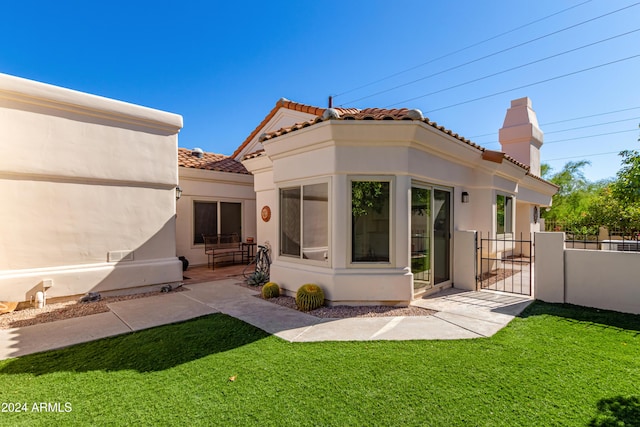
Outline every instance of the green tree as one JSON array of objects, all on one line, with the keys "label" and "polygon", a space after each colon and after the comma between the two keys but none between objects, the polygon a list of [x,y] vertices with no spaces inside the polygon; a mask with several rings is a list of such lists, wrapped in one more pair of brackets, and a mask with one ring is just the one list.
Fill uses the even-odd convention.
[{"label": "green tree", "polygon": [[373,211],[379,213],[381,212],[387,197],[385,189],[388,191],[388,183],[384,182],[370,181],[352,181],[352,214],[355,219],[366,214]]},{"label": "green tree", "polygon": [[640,152],[636,150],[624,150],[618,154],[622,157],[622,167],[617,173],[617,177],[615,181],[612,185],[612,192],[615,197],[626,204],[632,205],[640,203]]},{"label": "green tree", "polygon": [[553,174],[551,169],[548,165],[542,164],[542,177],[559,186],[559,191],[553,198],[553,204],[551,210],[543,213],[543,217],[550,223],[554,221],[561,224],[565,230],[579,230],[586,234],[597,234],[599,226],[605,226],[612,230],[621,229],[628,237],[636,234],[640,229],[640,150],[626,150],[619,153],[622,158],[622,168],[617,172],[615,180],[605,180],[593,183],[585,179],[582,169],[590,163],[585,160],[567,163],[560,172]]},{"label": "green tree", "polygon": [[586,179],[582,170],[586,165],[590,164],[587,160],[566,163],[562,170],[552,175],[550,169],[543,170],[547,176],[549,181],[559,186],[559,190],[553,198],[552,207],[548,212],[542,214],[547,221],[561,223],[565,228],[572,229],[591,226],[590,219],[588,215],[589,207],[599,190],[605,186],[605,183],[591,183]]}]

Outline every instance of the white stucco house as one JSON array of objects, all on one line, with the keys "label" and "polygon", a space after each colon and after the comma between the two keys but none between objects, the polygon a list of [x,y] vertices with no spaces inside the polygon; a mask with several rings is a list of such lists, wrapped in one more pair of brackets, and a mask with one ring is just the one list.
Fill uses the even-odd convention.
[{"label": "white stucco house", "polygon": [[405,304],[424,292],[455,285],[457,271],[467,271],[476,261],[474,256],[454,259],[455,230],[477,230],[500,236],[539,231],[537,218],[540,207],[549,206],[557,187],[540,178],[540,149],[544,139],[529,98],[512,100],[500,132],[501,151],[490,151],[424,118],[419,110],[353,109],[311,107],[281,99],[261,124],[234,153],[253,175],[258,215],[257,241],[270,243],[273,257],[271,276],[286,292],[294,293],[301,284],[312,282],[322,286],[330,304]]},{"label": "white stucco house", "polygon": [[47,297],[52,298],[172,282],[182,281],[182,265],[176,257],[175,222],[176,187],[178,183],[177,135],[182,127],[182,116],[6,75],[0,74],[0,190],[4,197],[0,209],[0,301],[33,301],[39,292],[46,291]]},{"label": "white stucco house", "polygon": [[0,74],[0,150],[0,188],[5,196],[0,212],[0,301],[32,301],[40,290],[55,298],[182,281],[182,264],[176,256],[185,256],[194,265],[207,263],[201,234],[237,233],[243,241],[252,236],[258,244],[269,243],[272,253],[271,279],[292,294],[304,283],[319,283],[331,304],[406,304],[421,294],[461,283],[475,264],[475,255],[457,256],[463,230],[475,230],[501,236],[538,231],[537,217],[540,207],[549,206],[557,187],[540,178],[540,149],[544,140],[528,97],[512,101],[500,133],[501,151],[490,151],[424,118],[419,110],[319,108],[281,99],[230,157],[177,147],[177,136],[182,126],[182,116],[18,78]]}]

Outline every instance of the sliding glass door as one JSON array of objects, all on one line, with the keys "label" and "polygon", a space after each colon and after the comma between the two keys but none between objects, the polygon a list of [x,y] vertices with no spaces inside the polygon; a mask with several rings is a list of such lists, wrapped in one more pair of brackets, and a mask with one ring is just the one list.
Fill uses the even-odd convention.
[{"label": "sliding glass door", "polygon": [[414,290],[419,291],[425,290],[450,279],[450,253],[451,207],[451,190],[419,185],[414,185],[411,189],[411,227],[410,246],[411,266],[414,282]]},{"label": "sliding glass door", "polygon": [[414,279],[414,289],[419,289],[431,284],[431,213],[431,188],[412,187],[411,192],[411,268]]},{"label": "sliding glass door", "polygon": [[450,191],[446,190],[434,189],[434,273],[434,283],[437,284],[450,280],[450,259],[451,227],[450,204],[451,195]]}]

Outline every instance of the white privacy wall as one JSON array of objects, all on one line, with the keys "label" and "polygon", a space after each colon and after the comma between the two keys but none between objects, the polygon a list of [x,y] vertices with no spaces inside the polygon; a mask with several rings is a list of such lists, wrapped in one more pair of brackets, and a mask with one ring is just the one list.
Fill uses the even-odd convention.
[{"label": "white privacy wall", "polygon": [[82,294],[91,291],[105,291],[181,280],[181,265],[175,255],[175,188],[177,184],[177,134],[182,126],[181,116],[44,84],[0,74],[0,192],[4,195],[0,213],[0,301],[29,301],[43,286],[50,287],[47,291],[48,298]]},{"label": "white privacy wall", "polygon": [[573,304],[631,313],[640,314],[640,253],[565,249],[566,287],[566,302]]},{"label": "white privacy wall", "polygon": [[564,249],[564,233],[535,233],[536,250],[535,273],[535,297],[545,302],[566,303],[630,313],[640,314],[640,253],[571,249]]}]

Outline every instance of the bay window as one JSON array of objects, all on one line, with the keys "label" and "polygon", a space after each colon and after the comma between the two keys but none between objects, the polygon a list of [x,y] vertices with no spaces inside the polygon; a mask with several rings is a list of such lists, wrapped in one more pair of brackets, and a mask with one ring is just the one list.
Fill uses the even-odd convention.
[{"label": "bay window", "polygon": [[328,183],[319,183],[280,189],[280,255],[302,259],[323,262],[327,262],[329,255],[329,216]]}]

